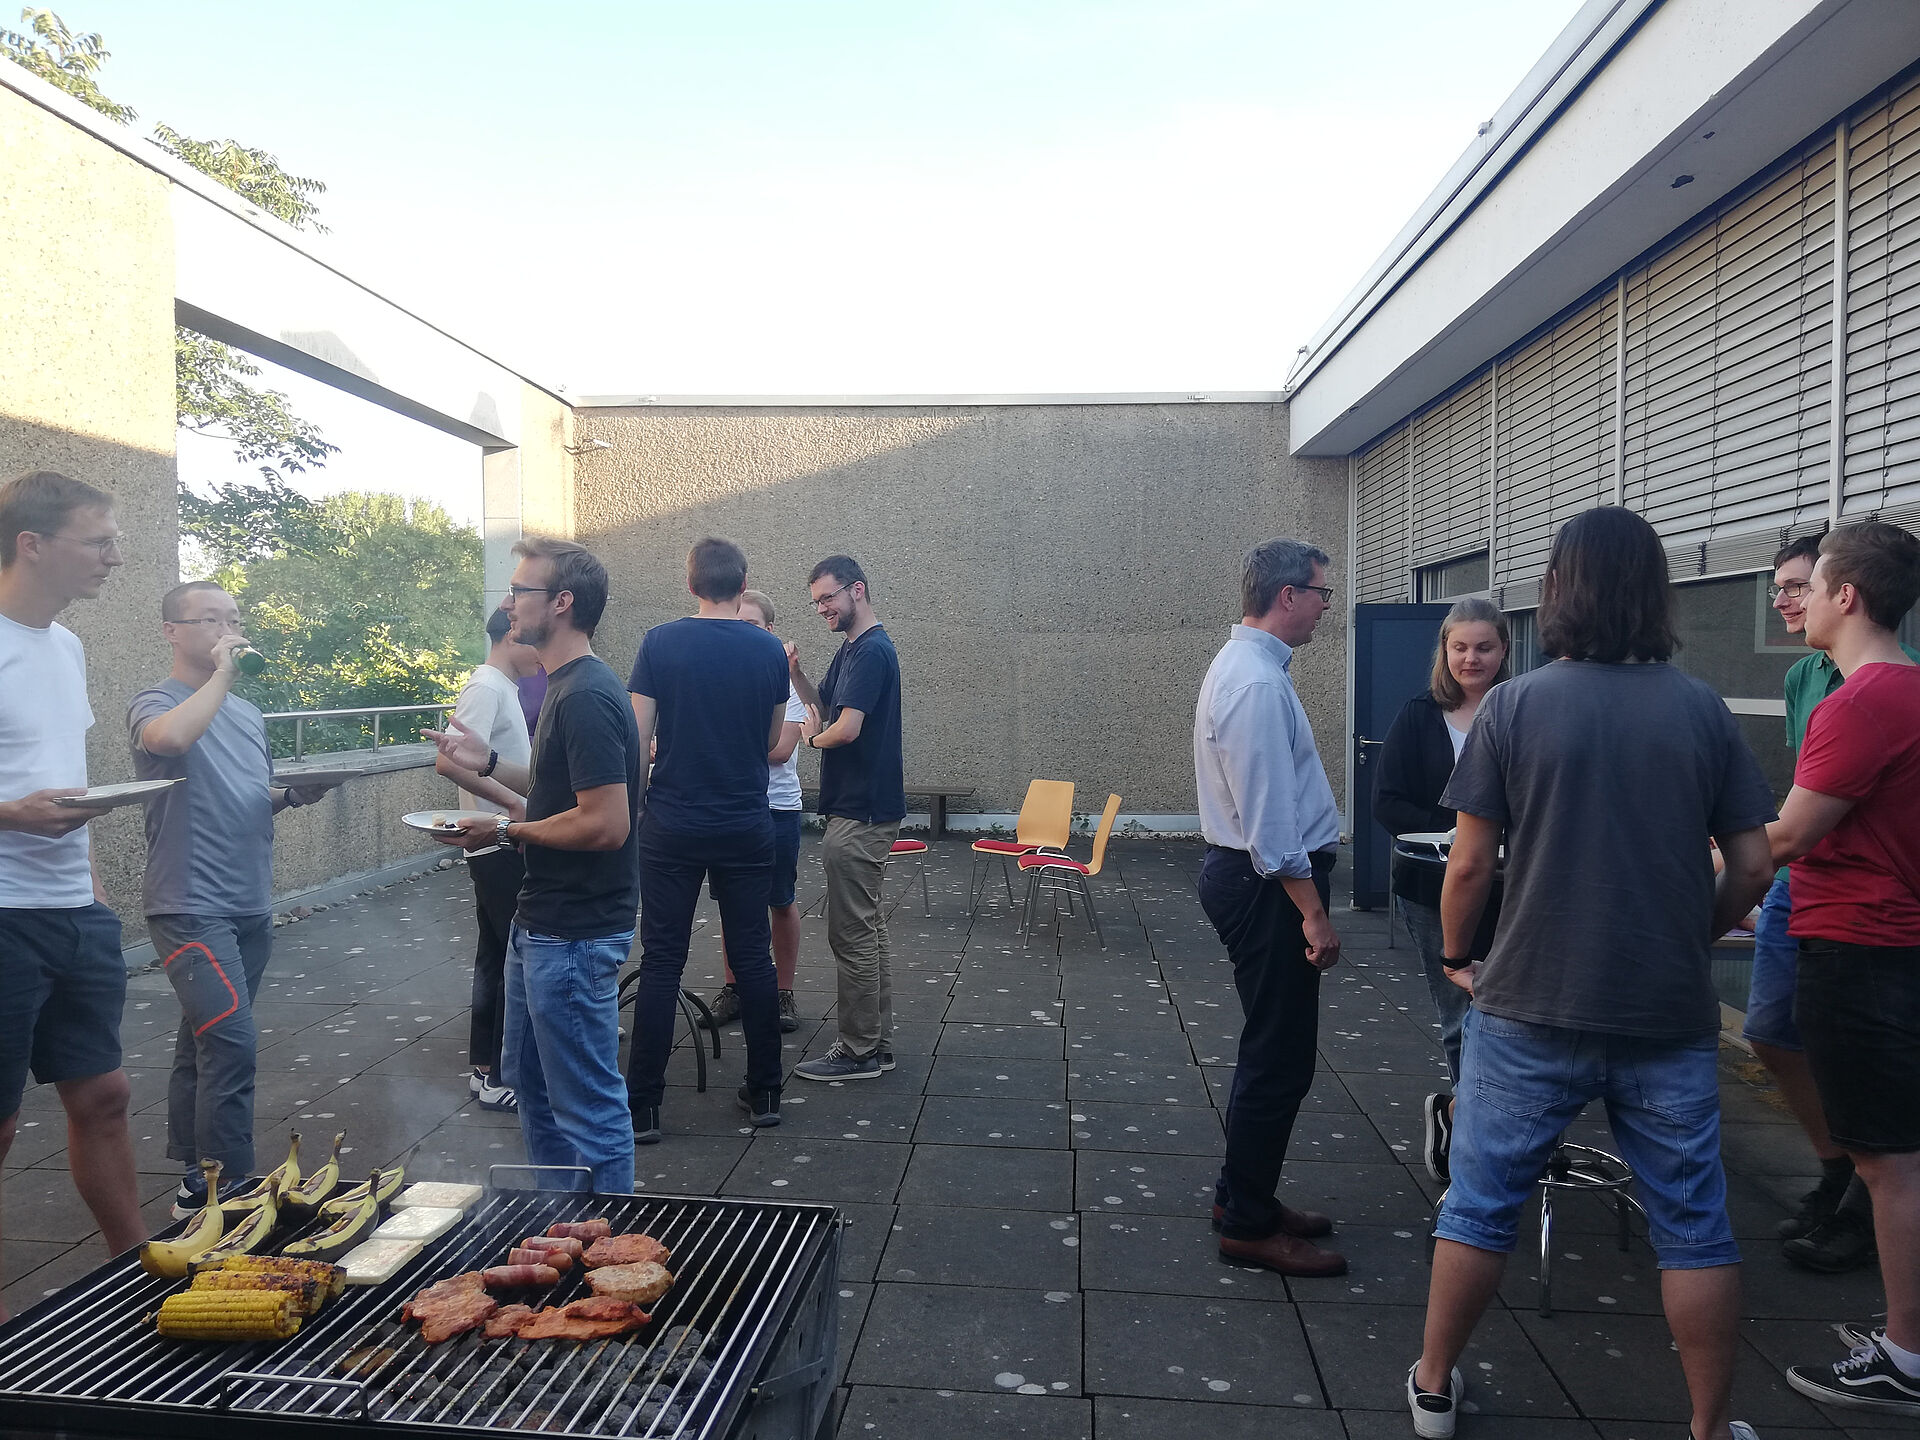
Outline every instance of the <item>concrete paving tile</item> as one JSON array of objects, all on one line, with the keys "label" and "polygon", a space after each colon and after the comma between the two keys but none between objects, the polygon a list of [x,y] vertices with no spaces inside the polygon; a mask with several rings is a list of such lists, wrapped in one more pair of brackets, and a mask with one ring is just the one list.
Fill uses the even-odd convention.
[{"label": "concrete paving tile", "polygon": [[[1335,1409],[1395,1411],[1402,1425],[1408,1425],[1404,1386],[1406,1369],[1419,1357],[1425,1306],[1324,1304],[1299,1307],[1309,1340]],[[1541,1359],[1508,1313],[1490,1309],[1477,1329],[1458,1366],[1467,1382],[1466,1404],[1473,1415],[1513,1415],[1536,1419],[1575,1418],[1578,1414],[1556,1376]]]},{"label": "concrete paving tile", "polygon": [[1234,1300],[1287,1301],[1287,1282],[1271,1271],[1229,1263],[1219,1258],[1217,1238],[1206,1215],[1182,1216],[1086,1214],[1082,1246],[1083,1286],[1090,1290],[1175,1294]]},{"label": "concrete paving tile", "polygon": [[[487,1128],[444,1124],[427,1134],[407,1162],[408,1180],[440,1180],[485,1183],[490,1165],[525,1164],[526,1152],[518,1129]],[[372,1167],[370,1163],[352,1168],[357,1178],[364,1178],[364,1172]],[[343,1170],[347,1158],[343,1154]]]},{"label": "concrete paving tile", "polygon": [[922,1390],[856,1386],[850,1391],[837,1434],[847,1440],[927,1440],[931,1437],[991,1436],[1015,1437],[1019,1440],[1093,1440],[1092,1402],[1085,1399],[1031,1396],[1005,1392],[990,1395],[950,1390]]},{"label": "concrete paving tile", "polygon": [[836,1387],[843,1383],[858,1342],[872,1294],[873,1285],[843,1280],[838,1284],[835,1298],[838,1302],[836,1346],[833,1381]]},{"label": "concrete paving tile", "polygon": [[[1600,1433],[1591,1422],[1581,1419],[1476,1414],[1460,1423],[1460,1434],[1473,1440],[1596,1440]],[[1349,1410],[1343,1414],[1348,1440],[1403,1440],[1413,1432],[1404,1403],[1401,1409],[1391,1412],[1368,1412]],[[1774,1440],[1774,1432],[1769,1431],[1766,1440]]]},{"label": "concrete paving tile", "polygon": [[[1679,1363],[1663,1318],[1648,1315],[1572,1313],[1545,1319],[1524,1310],[1512,1314],[1583,1413],[1592,1419],[1665,1420],[1688,1414],[1688,1403]],[[1822,1422],[1815,1406],[1788,1386],[1782,1372],[1769,1365],[1751,1345],[1742,1344],[1736,1363],[1735,1388],[1741,1415],[1765,1435],[1771,1425],[1817,1426]]]},{"label": "concrete paving tile", "polygon": [[1777,1123],[1731,1123],[1723,1119],[1721,1127],[1722,1152],[1726,1163],[1750,1175],[1799,1175],[1807,1173],[1811,1156],[1809,1143],[1797,1126],[1783,1126]]},{"label": "concrete paving tile", "polygon": [[1170,1027],[1141,1030],[1112,1028],[1101,1025],[1078,1024],[1067,1027],[1065,1056],[1070,1060],[1078,1058],[1118,1062],[1163,1063],[1182,1065],[1193,1063],[1194,1054],[1183,1031]]},{"label": "concrete paving tile", "polygon": [[891,1235],[892,1222],[897,1207],[892,1204],[869,1204],[834,1201],[844,1223],[839,1273],[842,1280],[871,1284],[876,1279],[879,1263]]},{"label": "concrete paving tile", "polygon": [[988,993],[957,996],[951,1000],[945,1018],[960,1022],[1032,1025],[1059,1023],[1065,1002],[1035,993],[1026,995]]},{"label": "concrete paving tile", "polygon": [[783,1130],[802,1135],[818,1135],[831,1138],[906,1142],[912,1140],[924,1099],[917,1093],[905,1093],[904,1066],[876,1081],[829,1083],[790,1082],[782,1093]]},{"label": "concrete paving tile", "polygon": [[471,1073],[472,1063],[466,1026],[450,1023],[365,1066],[365,1073],[410,1076],[464,1076]]},{"label": "concrete paving tile", "polygon": [[1325,1398],[1294,1307],[1279,1303],[1215,1300],[1181,1296],[1089,1292],[1085,1297],[1087,1390],[1100,1395],[1155,1397],[1229,1404],[1325,1409]]},{"label": "concrete paving tile", "polygon": [[1210,1215],[1214,1185],[1220,1166],[1220,1156],[1116,1151],[1078,1150],[1075,1154],[1075,1207],[1103,1215]]},{"label": "concrete paving tile", "polygon": [[1277,1435],[1299,1440],[1347,1440],[1339,1415],[1332,1412],[1124,1397],[1101,1396],[1094,1399],[1096,1431],[1102,1440],[1188,1440],[1201,1435],[1210,1440],[1272,1440]]},{"label": "concrete paving tile", "polygon": [[1072,1212],[901,1204],[894,1219],[891,1236],[877,1273],[883,1281],[1074,1291],[1080,1289],[1080,1223]]},{"label": "concrete paving tile", "polygon": [[1307,1109],[1303,1106],[1296,1120],[1287,1152],[1288,1160],[1378,1164],[1394,1163],[1403,1156],[1419,1157],[1419,1148],[1396,1152],[1379,1134],[1365,1115]]},{"label": "concrete paving tile", "polygon": [[5,1163],[8,1170],[43,1164],[55,1160],[64,1167],[68,1131],[64,1112],[57,1109],[53,1111],[20,1111],[14,1140],[7,1151]]},{"label": "concrete paving tile", "polygon": [[934,1095],[926,1098],[914,1136],[916,1143],[1017,1146],[1032,1148],[1059,1148],[1066,1142],[1067,1108],[1064,1102],[1052,1101]]},{"label": "concrete paving tile", "polygon": [[[1302,1109],[1333,1111],[1358,1115],[1361,1109],[1344,1086],[1341,1076],[1319,1067]],[[1198,1067],[1205,1078],[1213,1105],[1224,1112],[1230,1096],[1234,1065],[1210,1065]]]},{"label": "concrete paving tile", "polygon": [[[1667,1423],[1638,1421],[1603,1421],[1595,1422],[1594,1431],[1604,1440],[1691,1440],[1690,1425],[1685,1421]],[[1764,1433],[1763,1440],[1833,1440],[1847,1432],[1843,1429],[1826,1428],[1810,1429],[1769,1426]],[[1736,1398],[1732,1419],[1744,1419]]]},{"label": "concrete paving tile", "polygon": [[1074,1209],[1074,1156],[1066,1150],[1039,1150],[1005,1146],[925,1144],[915,1146],[899,1191],[900,1202],[910,1204],[1066,1211]]},{"label": "concrete paving tile", "polygon": [[[1555,1311],[1660,1315],[1659,1271],[1654,1257],[1643,1240],[1631,1240],[1628,1252],[1620,1252],[1611,1235],[1556,1232],[1552,1258],[1552,1303]],[[1521,1242],[1510,1260],[1498,1294],[1515,1311],[1537,1309],[1539,1301],[1539,1253],[1536,1228],[1521,1231]]]},{"label": "concrete paving tile", "polygon": [[1219,1114],[1209,1109],[1110,1103],[1074,1102],[1070,1111],[1072,1142],[1075,1149],[1170,1154],[1218,1155],[1225,1141]]},{"label": "concrete paving tile", "polygon": [[97,1234],[90,1234],[82,1242],[43,1244],[16,1240],[10,1232],[6,1240],[8,1270],[13,1270],[15,1247],[32,1247],[32,1252],[43,1256],[42,1263],[8,1281],[4,1290],[4,1299],[8,1310],[15,1316],[84,1278],[108,1261],[109,1257]]},{"label": "concrete paving tile", "polygon": [[1068,1062],[1068,1096],[1073,1100],[1212,1107],[1212,1101],[1198,1067],[1160,1062],[1115,1061],[1076,1057]]},{"label": "concrete paving tile", "polygon": [[893,1200],[906,1164],[910,1147],[903,1144],[846,1141],[760,1133],[723,1185],[722,1194],[768,1196],[773,1198],[888,1203]]},{"label": "concrete paving tile", "polygon": [[1079,1296],[1063,1291],[1022,1290],[886,1283],[878,1284],[848,1377],[852,1384],[1001,1392],[1032,1384],[1043,1393],[1076,1396],[1082,1393],[1082,1332]]},{"label": "concrete paving tile", "polygon": [[1409,1297],[1424,1298],[1430,1282],[1429,1244],[1425,1228],[1375,1226],[1340,1223],[1331,1237],[1315,1242],[1341,1254],[1349,1261],[1349,1274],[1329,1279],[1291,1279],[1288,1283],[1293,1299],[1304,1306],[1317,1303],[1382,1304],[1405,1303]]},{"label": "concrete paving tile", "polygon": [[4,1272],[0,1276],[0,1284],[9,1287],[72,1250],[75,1245],[64,1241],[16,1240],[9,1236],[4,1245]]},{"label": "concrete paving tile", "polygon": [[1068,1071],[1065,1062],[1054,1060],[1015,1060],[1003,1058],[948,1055],[937,1058],[925,1085],[929,1095],[1000,1096],[1024,1099],[1065,1100]]},{"label": "concrete paving tile", "polygon": [[1379,1225],[1394,1229],[1411,1229],[1424,1234],[1431,1226],[1432,1206],[1401,1165],[1310,1161],[1290,1157],[1283,1169],[1279,1197],[1286,1204],[1327,1214],[1342,1228],[1355,1225]]},{"label": "concrete paving tile", "polygon": [[936,1050],[938,1056],[1002,1057],[1012,1059],[1058,1060],[1064,1056],[1065,1032],[1059,1025],[1013,1025],[951,1022],[942,1027]]}]

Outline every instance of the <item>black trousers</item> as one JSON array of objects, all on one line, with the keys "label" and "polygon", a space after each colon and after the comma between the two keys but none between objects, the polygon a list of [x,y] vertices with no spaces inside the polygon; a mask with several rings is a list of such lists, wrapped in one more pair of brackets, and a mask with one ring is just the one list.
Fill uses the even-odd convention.
[{"label": "black trousers", "polygon": [[513,847],[503,847],[490,853],[469,857],[468,864],[474,891],[478,932],[471,995],[469,1053],[471,1065],[487,1067],[498,1085],[504,1020],[503,975],[509,932],[517,907],[518,894],[525,876],[521,854]]},{"label": "black trousers", "polygon": [[[1301,916],[1280,881],[1260,878],[1245,852],[1210,846],[1200,874],[1199,895],[1204,909],[1227,949],[1245,1019],[1227,1109],[1225,1158],[1216,1188],[1216,1202],[1225,1207],[1221,1233],[1235,1239],[1262,1239],[1279,1229],[1278,1183],[1298,1111],[1311,1086],[1316,1062],[1320,971],[1306,960]],[[1313,880],[1324,907],[1335,856],[1324,852],[1313,855]]]}]

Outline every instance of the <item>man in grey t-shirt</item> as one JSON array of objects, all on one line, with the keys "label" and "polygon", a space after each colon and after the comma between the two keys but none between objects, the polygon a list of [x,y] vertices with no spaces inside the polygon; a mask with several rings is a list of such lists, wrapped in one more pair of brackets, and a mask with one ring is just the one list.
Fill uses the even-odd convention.
[{"label": "man in grey t-shirt", "polygon": [[[1717,1002],[1709,982],[1709,943],[1744,915],[1771,879],[1764,825],[1774,816],[1772,796],[1728,709],[1707,686],[1665,663],[1674,650],[1665,554],[1651,525],[1623,507],[1600,507],[1569,520],[1554,540],[1537,629],[1552,664],[1495,687],[1482,704],[1440,804],[1459,812],[1441,903],[1445,968],[1475,999],[1467,1017],[1450,1160],[1451,1182],[1438,1219],[1424,1352],[1405,1382],[1417,1434],[1450,1437],[1464,1386],[1456,1364],[1516,1245],[1518,1217],[1568,1125],[1590,1101],[1604,1101],[1620,1153],[1633,1168],[1662,1275],[1662,1295],[1693,1403],[1692,1435],[1726,1436],[1739,1305],[1738,1253],[1728,1221],[1718,1139]],[[1504,895],[1491,954],[1477,967],[1467,959],[1505,835]],[[1727,866],[1716,882],[1708,838],[1718,841]]]},{"label": "man in grey t-shirt", "polygon": [[141,779],[186,778],[146,809],[148,854],[143,897],[151,939],[184,1011],[169,1086],[168,1155],[186,1169],[172,1213],[186,1219],[205,1201],[202,1158],[219,1160],[223,1176],[242,1184],[254,1169],[253,1100],[257,1035],[251,1007],[270,953],[273,815],[318,799],[326,787],[275,787],[263,714],[232,691],[236,652],[246,649],[235,600],[215,583],[202,581],[178,585],[162,598],[162,630],[174,654],[171,674],[133,697],[127,715],[135,774]]}]

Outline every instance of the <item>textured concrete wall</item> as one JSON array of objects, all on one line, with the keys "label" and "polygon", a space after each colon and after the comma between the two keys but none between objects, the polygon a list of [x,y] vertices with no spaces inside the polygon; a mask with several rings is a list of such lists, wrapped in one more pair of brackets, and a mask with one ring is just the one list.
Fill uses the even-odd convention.
[{"label": "textured concrete wall", "polygon": [[400,824],[399,816],[415,811],[459,807],[458,790],[429,767],[391,771],[348,782],[316,805],[280,815],[276,821],[273,889],[276,896],[316,887],[345,874],[377,869],[416,855],[443,852],[437,842]]},{"label": "textured concrete wall", "polygon": [[[1281,533],[1309,538],[1342,562],[1346,525],[1346,462],[1289,457],[1285,406],[1248,404],[582,409],[575,418],[578,440],[607,439],[612,449],[583,453],[575,473],[575,534],[608,561],[614,591],[596,648],[625,674],[644,628],[690,611],[683,573],[686,548],[706,533],[734,538],[748,553],[751,583],[776,599],[781,634],[798,642],[810,675],[821,675],[837,643],[808,607],[806,577],[812,563],[833,552],[851,553],[866,569],[904,668],[908,781],[953,781],[978,788],[958,809],[1013,812],[1033,776],[1074,779],[1079,809],[1096,812],[1111,789],[1135,815],[1194,812],[1190,735],[1195,694],[1208,662],[1238,614],[1238,561],[1249,543]],[[1344,607],[1334,609],[1294,671],[1339,792],[1344,774]],[[806,784],[817,774],[810,754],[801,769]]]},{"label": "textured concrete wall", "polygon": [[[0,89],[0,480],[29,469],[56,469],[113,492],[127,560],[96,601],[78,603],[61,618],[87,645],[90,696],[97,720],[89,744],[89,774],[99,784],[131,778],[121,717],[132,692],[150,680],[159,597],[177,578],[177,518],[173,373],[174,264],[167,181],[8,90]],[[122,810],[93,824],[93,840],[109,896],[137,935],[139,879],[144,854],[137,811]]]}]

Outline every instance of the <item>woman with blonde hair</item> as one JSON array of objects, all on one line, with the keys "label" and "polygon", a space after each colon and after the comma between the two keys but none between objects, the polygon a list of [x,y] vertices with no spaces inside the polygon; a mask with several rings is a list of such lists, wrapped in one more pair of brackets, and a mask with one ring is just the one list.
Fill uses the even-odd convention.
[{"label": "woman with blonde hair", "polygon": [[[1482,700],[1495,683],[1507,678],[1511,636],[1507,617],[1487,598],[1473,597],[1456,601],[1441,624],[1428,691],[1409,699],[1385,737],[1373,799],[1373,816],[1392,834],[1447,831],[1455,825],[1455,813],[1439,803]],[[1460,1073],[1460,1035],[1470,997],[1447,979],[1441,964],[1440,870],[1395,858],[1391,886],[1409,935],[1418,951],[1441,1027],[1450,1080],[1457,1086]],[[1428,1172],[1439,1182],[1447,1182],[1452,1094],[1435,1092],[1425,1101],[1425,1157]]]}]

